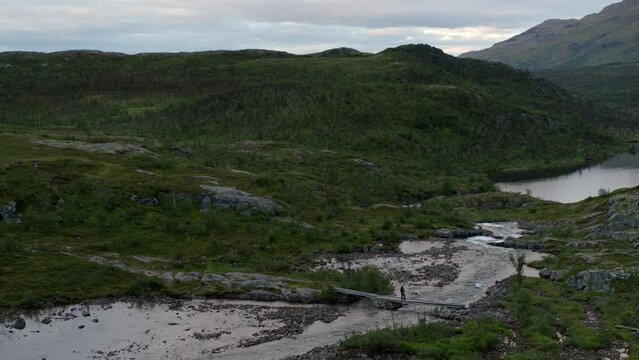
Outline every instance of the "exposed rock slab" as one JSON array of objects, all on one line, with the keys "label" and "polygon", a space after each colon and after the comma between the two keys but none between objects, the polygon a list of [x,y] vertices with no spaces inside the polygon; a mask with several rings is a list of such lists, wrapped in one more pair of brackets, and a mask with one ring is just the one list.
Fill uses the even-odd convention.
[{"label": "exposed rock slab", "polygon": [[260,214],[272,216],[277,214],[282,210],[282,206],[274,200],[268,198],[256,196],[250,193],[233,188],[227,187],[204,185],[200,185],[207,193],[201,203],[201,210],[207,211],[211,206],[234,210],[243,215],[249,216],[256,214]]},{"label": "exposed rock slab", "polygon": [[86,143],[74,141],[46,140],[40,140],[35,143],[52,147],[71,149],[90,152],[113,154],[139,154],[150,153],[147,150],[137,145],[132,144],[112,143]]}]

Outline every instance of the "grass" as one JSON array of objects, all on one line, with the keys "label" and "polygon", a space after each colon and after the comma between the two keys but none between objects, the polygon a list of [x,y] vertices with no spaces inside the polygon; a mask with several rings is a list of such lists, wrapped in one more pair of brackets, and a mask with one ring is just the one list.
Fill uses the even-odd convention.
[{"label": "grass", "polygon": [[345,349],[358,350],[370,355],[391,354],[403,354],[412,355],[420,359],[476,359],[485,353],[495,349],[500,343],[502,337],[506,336],[506,327],[489,319],[483,319],[469,322],[460,328],[440,323],[421,323],[415,326],[376,330],[366,334],[354,336],[342,342],[341,347]]}]

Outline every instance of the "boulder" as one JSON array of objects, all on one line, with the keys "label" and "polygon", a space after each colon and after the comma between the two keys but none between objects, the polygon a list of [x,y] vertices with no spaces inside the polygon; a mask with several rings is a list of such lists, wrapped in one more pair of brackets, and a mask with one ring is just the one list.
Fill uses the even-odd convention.
[{"label": "boulder", "polygon": [[22,330],[26,328],[26,321],[25,319],[20,317],[15,320],[12,326],[14,329],[18,330]]},{"label": "boulder", "polygon": [[545,268],[541,270],[540,269],[539,275],[541,278],[545,278],[550,280],[553,281],[558,281],[564,278],[565,276],[568,272],[567,270],[552,270],[552,271],[546,268]]},{"label": "boulder", "polygon": [[21,220],[17,216],[17,206],[16,202],[12,201],[7,204],[1,207],[0,208],[0,219],[7,224],[20,224]]},{"label": "boulder", "polygon": [[216,186],[200,185],[207,192],[206,196],[202,199],[201,206],[201,211],[207,211],[211,206],[234,210],[243,215],[249,216],[256,214],[260,214],[272,216],[280,212],[283,208],[276,201],[267,198],[255,196],[249,193],[233,188]]}]

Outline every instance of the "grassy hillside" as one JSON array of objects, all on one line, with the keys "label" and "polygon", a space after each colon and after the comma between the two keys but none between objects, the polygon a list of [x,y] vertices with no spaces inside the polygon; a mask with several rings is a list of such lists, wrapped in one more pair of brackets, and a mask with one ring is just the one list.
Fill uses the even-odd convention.
[{"label": "grassy hillside", "polygon": [[619,110],[633,114],[635,116],[639,114],[639,63],[635,62],[626,64],[621,63],[589,67],[570,69],[542,70],[534,73],[536,75],[549,80],[567,89],[600,103],[604,103]]},{"label": "grassy hillside", "polygon": [[639,0],[626,0],[607,7],[597,14],[592,14],[580,20],[549,20],[528,30],[523,33],[503,42],[499,43],[488,49],[466,53],[461,56],[466,57],[502,62],[517,67],[531,70],[572,68],[601,65],[616,62],[628,63],[637,61],[639,54],[636,37],[639,32]]},{"label": "grassy hillside", "polygon": [[592,105],[576,99],[556,86],[505,66],[449,56],[434,48],[416,45],[390,49],[374,56],[302,57],[277,52],[257,51],[180,54],[151,54],[131,56],[85,52],[45,54],[6,53],[0,57],[0,120],[1,125],[82,130],[86,132],[141,136],[160,140],[164,144],[186,147],[215,167],[241,160],[220,156],[214,145],[249,140],[280,141],[313,148],[348,152],[375,162],[387,162],[397,166],[416,166],[432,173],[448,174],[470,170],[484,172],[506,167],[547,166],[561,161],[578,162],[587,156],[600,156],[613,140],[607,133],[611,126],[624,125],[623,119],[607,116]]}]

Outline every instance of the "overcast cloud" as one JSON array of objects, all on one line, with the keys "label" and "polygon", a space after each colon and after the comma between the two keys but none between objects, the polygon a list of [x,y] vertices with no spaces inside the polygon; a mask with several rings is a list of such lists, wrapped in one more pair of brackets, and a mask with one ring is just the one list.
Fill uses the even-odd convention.
[{"label": "overcast cloud", "polygon": [[0,0],[0,51],[24,50],[33,51],[53,51],[73,49],[93,49],[131,53],[163,51],[189,51],[256,48],[282,50],[300,54],[314,52],[340,46],[354,47],[362,51],[377,52],[388,47],[409,43],[428,43],[455,55],[465,51],[484,48],[510,37],[548,18],[580,18],[616,1],[612,0],[326,0],[186,0]]}]

